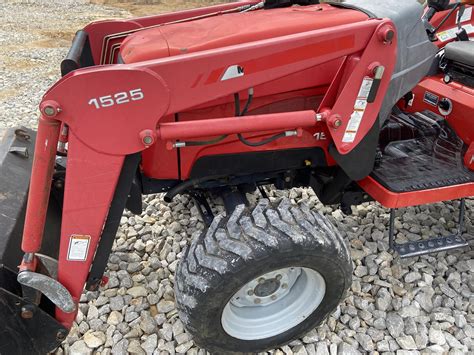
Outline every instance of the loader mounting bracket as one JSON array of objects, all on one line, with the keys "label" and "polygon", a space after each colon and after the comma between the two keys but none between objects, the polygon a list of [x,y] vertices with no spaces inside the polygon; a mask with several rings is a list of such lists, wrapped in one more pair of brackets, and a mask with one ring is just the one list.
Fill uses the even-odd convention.
[{"label": "loader mounting bracket", "polygon": [[69,331],[59,323],[50,315],[35,304],[25,301],[21,296],[21,288],[16,279],[17,274],[0,264],[0,316],[3,326],[0,332],[0,354],[19,354],[17,355],[44,354],[50,352],[57,348],[66,337]]}]

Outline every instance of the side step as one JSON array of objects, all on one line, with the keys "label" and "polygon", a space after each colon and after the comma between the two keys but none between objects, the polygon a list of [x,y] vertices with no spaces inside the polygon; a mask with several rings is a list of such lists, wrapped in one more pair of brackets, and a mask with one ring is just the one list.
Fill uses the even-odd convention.
[{"label": "side step", "polygon": [[402,259],[446,251],[468,247],[470,243],[462,237],[464,228],[465,204],[465,199],[462,199],[460,204],[459,223],[458,230],[456,234],[450,236],[433,238],[426,240],[400,244],[395,241],[395,229],[394,225],[395,219],[395,209],[390,209],[389,245],[391,249],[399,254]]}]

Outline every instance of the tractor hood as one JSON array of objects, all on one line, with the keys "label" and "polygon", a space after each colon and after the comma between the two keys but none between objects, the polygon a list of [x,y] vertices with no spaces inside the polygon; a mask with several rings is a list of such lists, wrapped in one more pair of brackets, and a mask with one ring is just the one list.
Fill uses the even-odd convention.
[{"label": "tractor hood", "polygon": [[219,15],[187,22],[165,25],[140,31],[128,37],[122,44],[120,53],[124,63],[133,63],[228,46],[321,29],[363,21],[369,18],[365,13],[356,10],[334,7],[323,3],[323,5],[297,6],[286,8],[245,12]]}]

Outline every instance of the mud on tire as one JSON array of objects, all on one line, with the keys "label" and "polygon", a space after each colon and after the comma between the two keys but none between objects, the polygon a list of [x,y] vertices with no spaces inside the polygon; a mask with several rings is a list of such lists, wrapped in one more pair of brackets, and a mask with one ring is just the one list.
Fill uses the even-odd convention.
[{"label": "mud on tire", "polygon": [[[326,218],[304,206],[291,205],[288,199],[284,199],[278,206],[272,206],[268,200],[262,200],[251,210],[242,205],[237,207],[230,217],[217,216],[209,228],[191,242],[179,264],[175,280],[176,299],[180,317],[196,343],[214,353],[239,352],[257,352],[280,346],[302,335],[319,324],[338,306],[351,282],[352,266],[348,250],[340,234]],[[265,280],[262,275],[275,275],[274,270],[295,270],[307,270],[322,277],[325,289],[315,310],[301,316],[299,320],[283,319],[284,324],[296,324],[274,335],[269,328],[269,336],[260,335],[256,331],[254,339],[239,335],[238,326],[236,331],[225,331],[222,320],[226,305],[236,306],[236,294],[242,295],[243,286],[254,285],[253,280]],[[275,295],[282,290],[278,280],[275,278],[268,281],[268,285],[262,284],[267,289],[280,287]],[[251,302],[253,298],[247,298],[244,294],[245,302]],[[239,312],[243,305],[239,304],[235,309]],[[295,284],[304,276],[302,271]],[[267,296],[263,302],[273,302]],[[281,293],[281,297],[291,297],[287,294]],[[261,312],[262,308],[249,308]],[[316,286],[314,292],[315,298],[318,291]],[[274,302],[270,307],[277,307]]]}]

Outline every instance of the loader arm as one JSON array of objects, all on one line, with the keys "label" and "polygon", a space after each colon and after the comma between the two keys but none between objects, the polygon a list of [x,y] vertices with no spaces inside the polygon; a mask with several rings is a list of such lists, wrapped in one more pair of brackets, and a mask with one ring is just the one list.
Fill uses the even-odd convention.
[{"label": "loader arm", "polygon": [[[35,271],[35,255],[41,244],[44,217],[36,213],[47,204],[49,192],[45,187],[51,179],[60,124],[67,124],[69,128],[69,143],[58,272],[58,281],[68,289],[74,301],[78,302],[91,268],[96,250],[108,218],[111,205],[126,158],[144,150],[163,137],[159,121],[163,117],[248,88],[342,57],[348,58],[340,70],[346,74],[335,83],[320,112],[310,111],[285,118],[287,129],[298,130],[325,121],[329,128],[334,144],[341,154],[346,154],[356,147],[375,122],[395,64],[396,52],[396,33],[391,21],[384,19],[373,19],[366,22],[314,31],[169,58],[132,64],[88,68],[75,71],[66,76],[47,92],[41,104],[42,117],[40,121],[23,245],[23,250],[27,255],[22,264],[22,270]],[[356,138],[351,140],[346,138],[354,104],[361,91],[361,85],[368,81],[380,81],[372,102],[365,105],[365,117]],[[237,117],[229,117],[216,120],[213,134],[239,133],[253,130],[242,126],[253,119],[241,120]],[[255,125],[254,132],[284,128],[276,125],[281,114],[255,116],[255,122],[269,122],[265,125]],[[68,329],[74,320],[76,312],[66,313],[57,309],[56,318]],[[243,75],[225,80],[225,74],[235,64],[243,69]],[[174,125],[175,135],[166,138],[179,138],[180,128],[185,135],[185,122],[166,125]],[[383,67],[383,74],[376,79],[376,69]],[[198,128],[193,135],[200,136]],[[203,127],[202,136],[208,134]],[[127,192],[127,186],[122,186],[123,191]]]}]

